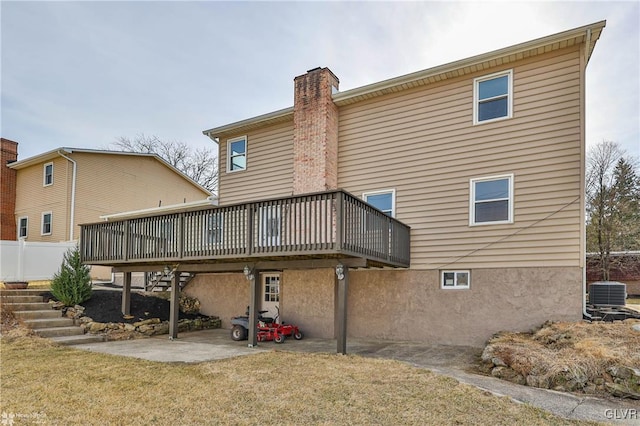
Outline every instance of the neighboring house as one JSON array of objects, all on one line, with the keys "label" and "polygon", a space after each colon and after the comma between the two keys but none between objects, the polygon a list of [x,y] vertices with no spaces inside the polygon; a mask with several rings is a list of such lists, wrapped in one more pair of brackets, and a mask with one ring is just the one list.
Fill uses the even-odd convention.
[{"label": "neighboring house", "polygon": [[[610,253],[609,262],[610,266],[609,273],[609,280],[625,283],[628,296],[640,296],[640,251],[631,251],[629,252],[614,252]],[[602,269],[601,258],[599,253],[587,253],[586,264],[587,284],[604,280],[604,275]]]},{"label": "neighboring house", "polygon": [[62,147],[51,151],[9,164],[8,168],[16,172],[15,221],[17,228],[17,238],[29,241],[57,242],[79,240],[80,231],[79,224],[101,220],[100,216],[119,212],[201,200],[212,194],[155,154],[146,154]]},{"label": "neighboring house", "polygon": [[14,214],[15,206],[16,180],[16,172],[6,166],[18,160],[18,143],[4,138],[0,138],[0,240],[7,240],[12,241],[16,240],[16,226]]},{"label": "neighboring house", "polygon": [[[294,79],[294,107],[204,131],[220,148],[219,208],[155,220],[179,223],[183,233],[161,243],[162,234],[142,235],[137,220],[83,226],[82,249],[86,263],[113,265],[123,271],[152,270],[162,264],[198,274],[184,290],[201,301],[203,313],[219,315],[227,327],[230,316],[243,313],[249,303],[253,320],[257,309],[279,309],[285,321],[299,325],[309,336],[338,339],[338,352],[346,352],[346,336],[405,340],[462,345],[480,345],[499,330],[529,330],[548,320],[581,320],[583,311],[585,260],[585,68],[603,29],[603,21],[470,58],[342,92],[337,78],[328,68],[316,68]],[[135,248],[105,250],[105,239],[121,248],[121,241],[137,241]]]}]

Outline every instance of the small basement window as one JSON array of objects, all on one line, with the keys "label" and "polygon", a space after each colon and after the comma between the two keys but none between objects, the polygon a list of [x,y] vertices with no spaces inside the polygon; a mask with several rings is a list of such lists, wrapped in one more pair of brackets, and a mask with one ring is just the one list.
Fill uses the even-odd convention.
[{"label": "small basement window", "polygon": [[441,289],[466,289],[470,288],[470,271],[466,270],[459,271],[441,271]]}]

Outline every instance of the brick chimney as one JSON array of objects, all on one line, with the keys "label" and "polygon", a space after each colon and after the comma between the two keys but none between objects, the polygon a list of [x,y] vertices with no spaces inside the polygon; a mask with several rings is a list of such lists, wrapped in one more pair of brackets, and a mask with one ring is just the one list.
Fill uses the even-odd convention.
[{"label": "brick chimney", "polygon": [[18,151],[18,143],[4,138],[0,138],[0,240],[17,240],[15,213],[17,171],[6,166],[12,162],[17,161]]},{"label": "brick chimney", "polygon": [[338,109],[332,100],[332,92],[338,89],[339,79],[327,68],[315,68],[294,79],[295,92],[294,97],[294,106],[293,193],[298,194],[337,189],[338,133]]}]

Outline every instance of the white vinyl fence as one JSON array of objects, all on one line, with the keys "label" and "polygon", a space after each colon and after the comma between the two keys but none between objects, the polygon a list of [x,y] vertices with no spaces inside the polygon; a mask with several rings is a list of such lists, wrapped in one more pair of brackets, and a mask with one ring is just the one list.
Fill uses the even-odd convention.
[{"label": "white vinyl fence", "polygon": [[4,240],[0,242],[0,281],[6,282],[11,281],[28,281],[47,280],[52,279],[53,275],[59,270],[62,263],[65,252],[70,248],[75,247],[76,242],[47,243],[43,242],[9,241]]}]

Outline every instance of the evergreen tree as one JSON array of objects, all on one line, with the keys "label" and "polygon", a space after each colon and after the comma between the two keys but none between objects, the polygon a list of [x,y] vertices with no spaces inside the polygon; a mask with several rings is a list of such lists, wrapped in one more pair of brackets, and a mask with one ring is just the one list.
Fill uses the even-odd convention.
[{"label": "evergreen tree", "polygon": [[599,253],[599,261],[601,266],[603,279],[610,280],[611,260],[611,252],[618,251],[640,250],[640,182],[632,162],[624,157],[624,153],[615,142],[604,141],[594,147],[588,158],[587,169],[587,192],[586,196],[587,208],[587,252]]},{"label": "evergreen tree", "polygon": [[614,210],[612,223],[615,230],[613,235],[612,248],[616,251],[625,251],[640,250],[640,179],[637,175],[631,163],[623,157],[617,163],[613,173],[614,178],[613,201]]},{"label": "evergreen tree", "polygon": [[51,292],[56,299],[68,306],[75,306],[87,300],[91,297],[92,289],[91,285],[90,268],[81,262],[79,248],[76,247],[66,252],[60,269],[54,276],[51,285]]}]

